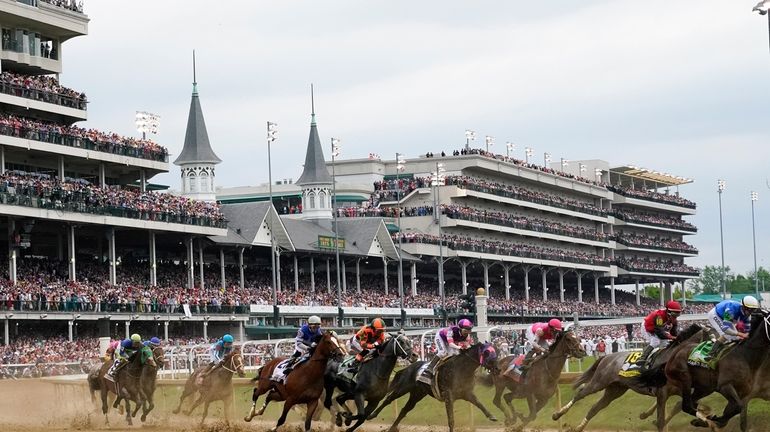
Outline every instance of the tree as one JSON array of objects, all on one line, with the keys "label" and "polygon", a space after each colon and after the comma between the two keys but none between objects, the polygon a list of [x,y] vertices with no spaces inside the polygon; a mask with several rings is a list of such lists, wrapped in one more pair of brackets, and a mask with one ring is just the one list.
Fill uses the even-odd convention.
[{"label": "tree", "polygon": [[[758,286],[760,291],[764,291],[766,289],[770,288],[770,272],[766,269],[762,267],[758,267],[757,273],[759,278],[759,282]],[[747,279],[749,279],[753,288],[756,279],[754,271],[750,271],[747,275]]]},{"label": "tree", "polygon": [[[701,292],[705,294],[718,294],[722,292],[722,266],[707,266],[702,269],[701,276],[696,281],[702,290]],[[730,277],[730,267],[725,265],[724,271],[726,282]]]},{"label": "tree", "polygon": [[659,299],[660,297],[660,287],[657,285],[645,285],[644,288],[644,295],[649,298],[655,299]]},{"label": "tree", "polygon": [[754,288],[753,281],[749,279],[744,276],[739,274],[734,279],[729,282],[728,286],[728,290],[732,293],[750,293],[754,292]]}]

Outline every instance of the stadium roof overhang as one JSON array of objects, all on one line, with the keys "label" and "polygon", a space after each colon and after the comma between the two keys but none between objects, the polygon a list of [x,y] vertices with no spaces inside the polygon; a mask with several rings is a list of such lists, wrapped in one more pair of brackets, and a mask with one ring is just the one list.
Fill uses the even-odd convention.
[{"label": "stadium roof overhang", "polygon": [[640,180],[653,182],[659,186],[677,186],[685,184],[692,183],[693,179],[673,175],[631,165],[621,166],[622,167],[612,168],[610,171],[614,173],[628,176]]}]

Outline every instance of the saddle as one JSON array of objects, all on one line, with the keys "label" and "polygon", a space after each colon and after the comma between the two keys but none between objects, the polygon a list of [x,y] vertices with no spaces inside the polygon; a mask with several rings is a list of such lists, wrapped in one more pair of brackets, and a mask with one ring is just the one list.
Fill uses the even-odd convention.
[{"label": "saddle", "polygon": [[518,383],[523,379],[523,373],[522,366],[525,358],[525,354],[521,354],[511,361],[509,365],[503,373],[504,376],[509,378]]}]

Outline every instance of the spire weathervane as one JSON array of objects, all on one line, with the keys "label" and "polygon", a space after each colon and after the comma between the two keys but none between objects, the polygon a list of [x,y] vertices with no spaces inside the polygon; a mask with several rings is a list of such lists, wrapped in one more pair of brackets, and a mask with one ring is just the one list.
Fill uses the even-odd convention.
[{"label": "spire weathervane", "polygon": [[196,65],[195,50],[192,51],[192,55],[193,63],[192,61],[193,71],[193,93],[197,95],[197,86],[196,69]]},{"label": "spire weathervane", "polygon": [[316,124],[315,120],[314,101],[314,88],[312,82],[311,85],[311,124]]}]

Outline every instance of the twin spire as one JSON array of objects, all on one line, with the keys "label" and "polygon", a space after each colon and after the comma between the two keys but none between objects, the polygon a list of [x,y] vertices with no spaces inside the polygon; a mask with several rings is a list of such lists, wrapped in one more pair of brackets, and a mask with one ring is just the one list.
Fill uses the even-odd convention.
[{"label": "twin spire", "polygon": [[308,185],[332,185],[332,179],[327,169],[323,151],[316,124],[314,106],[314,96],[313,87],[311,83],[311,120],[310,131],[303,173],[299,178],[296,183],[301,186]]},{"label": "twin spire", "polygon": [[222,161],[213,151],[210,144],[197,90],[197,82],[195,60],[195,51],[193,51],[193,89],[183,149],[180,154],[174,162],[174,164],[178,165],[198,163],[211,164],[217,164]]}]

